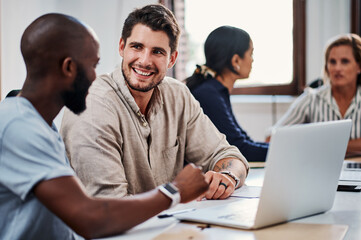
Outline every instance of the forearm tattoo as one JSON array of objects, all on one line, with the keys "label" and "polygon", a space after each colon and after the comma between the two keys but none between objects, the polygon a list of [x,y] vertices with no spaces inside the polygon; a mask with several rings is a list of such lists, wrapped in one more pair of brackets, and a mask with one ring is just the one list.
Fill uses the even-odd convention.
[{"label": "forearm tattoo", "polygon": [[216,166],[215,164],[214,171],[220,172],[218,171],[231,170],[232,170],[233,162],[233,160],[229,159],[231,160],[223,161],[220,167],[217,163]]}]

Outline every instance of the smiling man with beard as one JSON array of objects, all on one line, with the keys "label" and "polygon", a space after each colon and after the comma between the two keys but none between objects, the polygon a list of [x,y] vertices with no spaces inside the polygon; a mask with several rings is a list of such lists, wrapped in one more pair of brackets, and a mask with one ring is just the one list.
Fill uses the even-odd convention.
[{"label": "smiling man with beard", "polygon": [[123,232],[170,207],[173,199],[163,194],[169,186],[179,190],[175,203],[191,201],[207,190],[208,186],[200,169],[191,164],[179,173],[173,181],[165,186],[131,198],[115,199],[97,199],[86,194],[83,187],[72,169],[66,156],[64,144],[52,121],[64,105],[77,114],[85,109],[85,99],[90,85],[95,78],[95,68],[99,60],[99,44],[96,36],[90,28],[74,18],[66,15],[53,13],[41,16],[29,25],[22,36],[21,49],[27,71],[26,80],[19,96],[6,99],[0,103],[0,231],[0,239],[81,239],[76,233],[88,239],[108,236]]},{"label": "smiling man with beard", "polygon": [[130,13],[125,21],[119,45],[119,52],[122,59],[121,67],[116,69],[112,73],[99,76],[90,88],[87,100],[87,110],[78,116],[65,109],[61,131],[72,166],[91,195],[96,196],[118,198],[147,191],[172,180],[184,167],[186,162],[202,167],[209,185],[209,189],[204,196],[208,199],[225,199],[244,183],[248,169],[247,161],[237,148],[228,144],[224,135],[219,132],[202,110],[185,85],[179,81],[165,76],[168,69],[172,68],[176,61],[178,53],[177,48],[180,32],[178,24],[172,12],[163,6],[157,4],[145,6]]}]

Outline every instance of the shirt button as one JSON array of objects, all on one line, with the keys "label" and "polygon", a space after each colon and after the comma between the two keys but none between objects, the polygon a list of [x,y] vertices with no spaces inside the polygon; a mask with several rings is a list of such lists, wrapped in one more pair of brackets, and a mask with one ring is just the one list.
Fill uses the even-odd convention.
[{"label": "shirt button", "polygon": [[146,121],[145,123],[144,121],[143,126],[146,127],[147,125]]},{"label": "shirt button", "polygon": [[141,116],[141,113],[139,112],[136,114],[139,116]]}]

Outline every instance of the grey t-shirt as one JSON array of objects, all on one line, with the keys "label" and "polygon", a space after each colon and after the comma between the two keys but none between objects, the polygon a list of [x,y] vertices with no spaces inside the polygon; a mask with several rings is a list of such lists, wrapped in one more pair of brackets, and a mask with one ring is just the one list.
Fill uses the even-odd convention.
[{"label": "grey t-shirt", "polygon": [[39,182],[63,176],[71,176],[75,175],[66,157],[65,148],[61,137],[57,131],[54,124],[52,129],[40,115],[27,99],[20,97],[14,97],[3,100],[0,104],[0,221],[0,239],[73,239],[78,237],[73,231],[43,205],[36,197],[33,192],[34,186]]}]

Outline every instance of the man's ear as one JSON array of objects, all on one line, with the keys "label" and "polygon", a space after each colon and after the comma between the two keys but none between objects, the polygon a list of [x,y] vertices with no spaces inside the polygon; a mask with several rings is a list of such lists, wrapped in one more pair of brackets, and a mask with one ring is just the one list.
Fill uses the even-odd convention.
[{"label": "man's ear", "polygon": [[76,65],[75,63],[71,57],[67,57],[63,60],[62,65],[62,70],[63,74],[67,77],[71,77],[76,74]]},{"label": "man's ear", "polygon": [[119,53],[122,58],[124,55],[125,41],[121,38],[120,37],[119,46]]},{"label": "man's ear", "polygon": [[178,55],[178,51],[173,51],[175,52],[171,53],[170,58],[170,62],[168,64],[168,69],[172,68],[174,65],[176,61]]},{"label": "man's ear", "polygon": [[74,80],[77,73],[77,65],[71,57],[67,57],[63,60],[62,64],[61,69],[63,76],[65,76],[65,79],[69,80],[71,82]]}]

